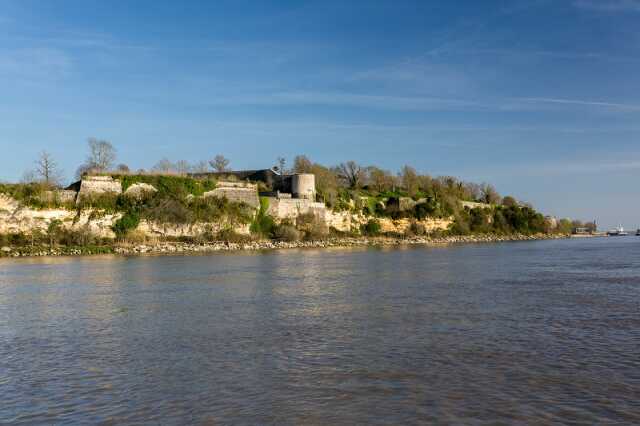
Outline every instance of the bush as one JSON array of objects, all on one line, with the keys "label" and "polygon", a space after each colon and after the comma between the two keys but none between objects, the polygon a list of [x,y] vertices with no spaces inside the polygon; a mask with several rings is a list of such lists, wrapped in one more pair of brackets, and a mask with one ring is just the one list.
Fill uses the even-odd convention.
[{"label": "bush", "polygon": [[119,202],[119,195],[114,193],[104,193],[100,194],[93,194],[89,196],[85,195],[86,196],[79,197],[77,205],[78,210],[86,209],[90,208],[103,210],[107,212],[113,213],[119,210],[118,206]]},{"label": "bush", "polygon": [[154,186],[160,195],[168,195],[176,197],[184,197],[190,194],[196,196],[201,196],[206,192],[215,189],[216,185],[216,181],[212,179],[200,180],[192,178],[179,176],[155,175],[114,175],[113,177],[120,180],[124,191],[132,185],[138,183],[145,183]]},{"label": "bush", "polygon": [[325,221],[313,213],[311,212],[305,214],[299,215],[296,219],[296,226],[304,235],[304,239],[318,239],[326,236],[329,232],[328,228]]},{"label": "bush", "polygon": [[367,223],[361,226],[361,233],[364,235],[371,236],[375,236],[380,234],[381,228],[380,223],[379,221],[374,219],[370,219]]},{"label": "bush", "polygon": [[276,226],[273,232],[273,238],[278,240],[287,241],[296,241],[300,240],[300,232],[293,225],[284,223]]},{"label": "bush", "polygon": [[243,243],[251,241],[251,237],[247,235],[237,233],[233,229],[229,228],[228,229],[224,229],[219,232],[216,237],[216,240],[234,243]]},{"label": "bush", "polygon": [[263,237],[267,237],[267,238],[271,236],[275,227],[275,223],[272,217],[268,215],[269,201],[267,197],[260,197],[260,208],[253,221],[251,224],[250,229],[251,233]]},{"label": "bush", "polygon": [[85,246],[94,245],[101,242],[96,236],[92,233],[87,225],[77,229],[66,229],[62,230],[61,234],[60,241],[63,245],[70,246]]},{"label": "bush", "polygon": [[118,238],[122,238],[129,233],[137,228],[140,222],[140,218],[138,214],[134,212],[126,212],[121,218],[117,220],[112,228],[114,232]]},{"label": "bush", "polygon": [[410,235],[421,236],[426,235],[426,230],[425,226],[421,223],[420,223],[413,221],[408,229]]},{"label": "bush", "polygon": [[147,237],[145,233],[141,231],[139,231],[135,229],[130,229],[126,231],[126,232],[121,238],[126,242],[135,244],[138,243],[143,243],[147,241]]}]

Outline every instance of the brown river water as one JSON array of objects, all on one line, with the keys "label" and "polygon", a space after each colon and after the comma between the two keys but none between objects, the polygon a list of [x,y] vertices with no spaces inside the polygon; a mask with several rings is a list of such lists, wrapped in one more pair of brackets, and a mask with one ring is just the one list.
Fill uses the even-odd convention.
[{"label": "brown river water", "polygon": [[596,424],[640,424],[640,238],[622,237],[428,247],[286,250],[255,253],[169,256],[0,259],[0,424]]}]

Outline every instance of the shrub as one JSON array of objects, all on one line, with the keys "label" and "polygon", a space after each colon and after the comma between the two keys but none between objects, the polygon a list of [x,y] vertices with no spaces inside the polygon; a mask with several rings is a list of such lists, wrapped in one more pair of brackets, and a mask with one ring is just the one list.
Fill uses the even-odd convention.
[{"label": "shrub", "polygon": [[201,196],[206,192],[215,189],[217,182],[213,179],[209,179],[201,180],[188,177],[178,176],[156,175],[114,175],[113,177],[120,180],[124,191],[132,185],[138,183],[145,183],[154,186],[160,195],[170,195],[176,197],[184,197],[190,194],[196,196]]},{"label": "shrub", "polygon": [[82,196],[78,200],[77,206],[78,210],[87,209],[87,208],[98,209],[113,213],[119,210],[118,205],[119,199],[119,195],[114,193],[103,193],[101,194],[95,194]]},{"label": "shrub", "polygon": [[264,197],[260,197],[260,208],[253,221],[251,224],[250,229],[251,233],[263,237],[270,237],[272,234],[275,227],[275,223],[273,219],[267,212],[269,207],[269,203],[268,198]]},{"label": "shrub", "polygon": [[60,241],[63,245],[72,246],[86,246],[95,244],[99,242],[99,239],[92,233],[87,225],[76,229],[66,229],[62,230],[61,234]]},{"label": "shrub", "polygon": [[273,238],[278,240],[289,241],[296,241],[300,240],[300,233],[294,226],[290,224],[285,223],[279,225],[274,228],[273,233]]},{"label": "shrub", "polygon": [[118,238],[122,238],[138,227],[140,220],[140,218],[138,214],[134,212],[126,212],[121,218],[116,221],[112,228],[114,232]]},{"label": "shrub", "polygon": [[424,225],[424,224],[413,221],[408,229],[411,235],[422,236],[426,234],[426,229]]},{"label": "shrub", "polygon": [[251,241],[251,237],[248,235],[240,234],[236,232],[230,228],[221,230],[217,235],[216,238],[218,241],[222,241],[234,243],[243,243]]},{"label": "shrub", "polygon": [[141,231],[134,229],[130,229],[126,231],[126,232],[121,238],[126,242],[135,244],[136,243],[143,243],[147,241],[147,237],[145,233]]},{"label": "shrub", "polygon": [[315,214],[311,212],[299,215],[296,219],[296,226],[304,235],[304,239],[317,239],[326,236],[329,232],[326,222]]},{"label": "shrub", "polygon": [[367,223],[361,226],[361,232],[363,235],[372,236],[379,235],[381,230],[380,222],[379,221],[374,219],[370,219]]}]

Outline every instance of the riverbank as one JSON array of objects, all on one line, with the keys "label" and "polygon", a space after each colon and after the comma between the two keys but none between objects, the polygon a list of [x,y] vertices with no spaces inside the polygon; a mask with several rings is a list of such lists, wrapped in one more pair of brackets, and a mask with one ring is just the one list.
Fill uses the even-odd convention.
[{"label": "riverbank", "polygon": [[158,242],[142,244],[129,244],[119,243],[111,246],[73,247],[4,247],[0,248],[0,257],[74,256],[102,254],[135,255],[144,254],[199,253],[229,251],[257,251],[283,249],[380,246],[385,247],[411,245],[439,245],[473,243],[486,243],[516,241],[528,241],[571,238],[567,234],[543,234],[527,235],[517,234],[515,235],[469,235],[463,236],[399,238],[389,237],[345,237],[308,241],[283,241],[263,240],[238,243],[226,242],[191,243],[177,242]]}]

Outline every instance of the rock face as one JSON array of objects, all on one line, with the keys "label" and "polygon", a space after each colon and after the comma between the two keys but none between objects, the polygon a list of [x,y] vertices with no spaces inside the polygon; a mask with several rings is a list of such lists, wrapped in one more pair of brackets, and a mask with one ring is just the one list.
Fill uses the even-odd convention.
[{"label": "rock face", "polygon": [[250,235],[250,224],[232,224],[227,222],[205,223],[203,222],[191,224],[163,224],[142,220],[136,230],[149,237],[192,237],[206,234],[215,235],[219,232],[225,229],[232,228],[237,234]]},{"label": "rock face", "polygon": [[0,193],[0,234],[13,234],[17,233],[30,234],[36,229],[45,233],[51,222],[55,220],[60,221],[63,228],[73,230],[84,229],[97,236],[105,238],[111,238],[116,237],[111,228],[121,216],[120,214],[100,214],[90,209],[84,210],[79,214],[75,210],[55,209],[48,209],[38,210],[22,206],[15,200]]},{"label": "rock face", "polygon": [[259,208],[260,204],[258,196],[257,185],[251,183],[243,182],[218,181],[215,189],[204,193],[204,197],[214,197],[225,198],[231,202],[244,203],[256,209]]}]

